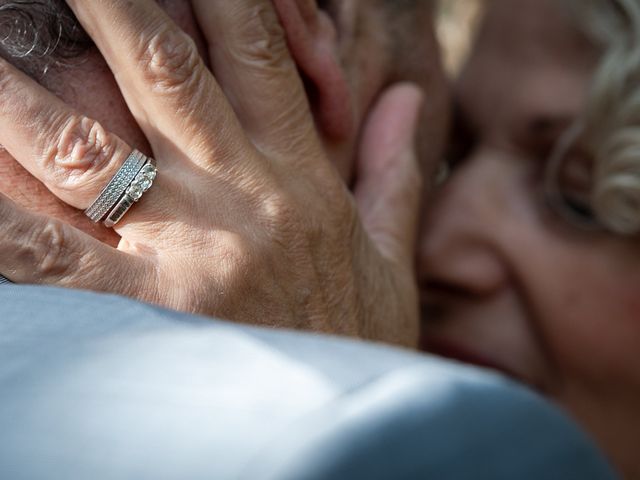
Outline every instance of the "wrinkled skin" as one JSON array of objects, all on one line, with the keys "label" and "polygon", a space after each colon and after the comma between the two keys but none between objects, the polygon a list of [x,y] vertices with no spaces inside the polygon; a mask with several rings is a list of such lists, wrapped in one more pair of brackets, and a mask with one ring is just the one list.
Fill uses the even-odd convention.
[{"label": "wrinkled skin", "polygon": [[[205,37],[212,38],[216,31],[238,32],[235,55],[208,52],[215,80],[203,62],[195,43],[172,23],[152,1],[107,0],[92,2],[69,2],[115,74],[117,84],[161,171],[153,187],[116,228],[117,250],[59,221],[26,212],[3,197],[0,202],[5,233],[0,240],[0,270],[19,283],[31,282],[123,294],[179,310],[214,315],[239,321],[343,334],[413,346],[417,343],[418,313],[413,268],[421,178],[414,150],[414,135],[419,126],[422,93],[407,83],[390,89],[378,99],[363,129],[358,179],[352,196],[329,159],[314,122],[304,89],[273,5],[269,1],[247,0],[234,2],[234,15],[212,15],[209,1],[193,2],[200,19],[210,14],[211,22],[202,24]],[[4,126],[0,140],[10,155],[63,202],[80,210],[88,207],[131,150],[133,136],[112,130],[59,100],[3,61],[0,118]],[[253,77],[264,79],[264,83],[230,81]]]},{"label": "wrinkled skin", "polygon": [[[299,68],[306,82],[311,85],[312,107],[318,131],[329,158],[348,185],[353,186],[359,176],[358,157],[359,142],[369,113],[385,87],[392,83],[409,81],[418,85],[426,95],[417,140],[423,175],[430,177],[441,158],[448,125],[449,103],[448,88],[439,59],[439,50],[434,34],[430,0],[417,1],[411,10],[411,23],[403,30],[411,47],[411,54],[396,55],[392,37],[399,27],[389,26],[389,14],[378,6],[374,8],[368,0],[340,0],[341,12],[330,10],[331,18],[324,10],[317,13],[318,35],[331,38],[305,42],[301,37],[295,5],[315,4],[314,0],[277,0],[281,12],[288,13],[287,35],[290,46],[310,46],[317,50],[331,50],[341,63],[339,77],[327,75],[330,69],[314,66],[320,78],[310,79],[305,69]],[[68,61],[69,67],[51,67],[42,80],[44,85],[76,110],[101,122],[104,127],[132,145],[149,152],[147,139],[130,113],[111,71],[98,51],[85,58]],[[7,153],[0,150],[0,192],[31,210],[61,219],[115,246],[120,241],[117,234],[101,226],[90,223],[80,211],[59,200]],[[251,35],[248,23],[240,28],[236,22],[218,22],[215,29],[205,27],[214,21],[221,7],[216,4],[204,17],[197,19],[188,0],[161,0],[161,4],[168,14],[195,42],[205,62],[210,66],[214,56],[223,57],[217,62],[225,66],[224,57],[236,54],[252,42],[259,42],[260,38]],[[226,20],[231,14],[248,16],[242,9],[259,7],[259,1],[253,5],[224,3],[224,10],[219,16]],[[215,75],[234,75],[226,83],[255,82],[253,76],[238,77],[231,69],[219,68]],[[341,81],[346,84],[346,88],[335,88]],[[302,54],[303,59],[293,58],[299,64],[306,60]]]}]

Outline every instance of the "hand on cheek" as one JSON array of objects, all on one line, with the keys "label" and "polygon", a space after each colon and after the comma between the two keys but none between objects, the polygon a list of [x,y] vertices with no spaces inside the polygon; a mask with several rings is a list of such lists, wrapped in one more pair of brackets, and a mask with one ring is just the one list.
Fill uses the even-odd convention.
[{"label": "hand on cheek", "polygon": [[[93,2],[69,2],[109,64],[131,112],[147,138],[159,172],[153,186],[114,228],[122,238],[116,250],[58,221],[22,211],[4,197],[0,201],[0,216],[7,233],[0,237],[0,270],[14,280],[114,292],[178,309],[242,321],[352,335],[410,345],[417,341],[417,306],[413,270],[413,254],[419,185],[412,139],[421,98],[414,87],[393,88],[381,101],[363,141],[363,176],[354,201],[328,159],[317,136],[300,77],[289,53],[270,1],[247,0],[235,1],[237,15],[223,15],[226,2],[214,2],[208,8],[221,9],[218,21],[231,31],[250,22],[265,22],[253,38],[238,37],[237,51],[247,55],[228,65],[237,77],[249,74],[256,82],[219,83],[205,66],[193,42],[151,1],[102,0]],[[0,122],[8,126],[0,132],[0,140],[22,165],[60,199],[78,209],[86,209],[121,170],[135,148],[97,122],[64,104],[3,61]],[[216,65],[216,78],[232,78],[220,70]],[[256,7],[269,14],[250,17]],[[263,102],[241,102],[239,98],[263,99]],[[385,117],[395,120],[385,128]]]}]

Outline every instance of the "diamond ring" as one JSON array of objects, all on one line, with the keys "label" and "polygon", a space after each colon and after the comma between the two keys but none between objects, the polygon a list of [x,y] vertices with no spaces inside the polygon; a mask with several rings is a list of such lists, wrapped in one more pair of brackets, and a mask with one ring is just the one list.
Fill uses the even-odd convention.
[{"label": "diamond ring", "polygon": [[152,186],[154,181],[157,176],[157,169],[152,159],[145,157],[147,161],[135,177],[127,187],[123,195],[108,214],[104,222],[105,227],[111,228],[119,222],[134,204],[138,202],[142,197]]},{"label": "diamond ring", "polygon": [[146,156],[137,150],[133,150],[118,171],[106,186],[90,207],[85,210],[85,214],[94,222],[97,223],[104,219],[122,197],[128,187],[141,170],[148,160]]}]

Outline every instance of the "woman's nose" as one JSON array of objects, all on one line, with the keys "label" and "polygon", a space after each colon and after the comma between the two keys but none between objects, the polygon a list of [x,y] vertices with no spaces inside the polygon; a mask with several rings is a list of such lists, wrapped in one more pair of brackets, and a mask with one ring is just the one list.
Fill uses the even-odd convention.
[{"label": "woman's nose", "polygon": [[515,184],[519,177],[513,161],[509,156],[496,151],[485,149],[476,152],[456,169],[448,180],[435,195],[422,232],[419,256],[419,272],[422,289],[459,295],[488,296],[498,291],[509,281],[509,266],[503,242],[518,241],[509,238],[513,221],[519,201],[515,196],[522,194]]}]

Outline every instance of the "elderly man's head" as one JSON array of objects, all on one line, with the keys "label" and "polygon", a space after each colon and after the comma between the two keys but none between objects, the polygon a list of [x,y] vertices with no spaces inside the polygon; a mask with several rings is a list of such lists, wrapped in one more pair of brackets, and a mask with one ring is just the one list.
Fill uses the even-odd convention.
[{"label": "elderly man's head", "polygon": [[[380,92],[391,83],[404,80],[418,83],[426,90],[428,100],[421,135],[426,164],[432,165],[440,154],[447,112],[446,87],[432,25],[432,0],[289,0],[277,2],[294,57],[305,80],[318,127],[330,155],[347,182],[353,177],[358,138],[369,109]],[[144,148],[146,141],[130,114],[107,66],[63,0],[0,2],[0,53],[77,109],[99,121],[131,144]],[[62,218],[106,240],[116,241],[110,232],[89,224],[81,213],[60,203],[4,153],[0,155],[0,191],[27,207]],[[205,56],[206,46],[188,0],[158,0],[172,18],[194,39]],[[295,20],[302,23],[310,12],[318,18],[324,32],[304,37],[296,34]],[[330,50],[336,60],[327,62],[327,56],[320,58],[313,52]],[[300,42],[306,42],[317,48],[297,48]],[[297,9],[306,15],[287,15]]]}]

